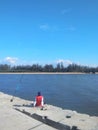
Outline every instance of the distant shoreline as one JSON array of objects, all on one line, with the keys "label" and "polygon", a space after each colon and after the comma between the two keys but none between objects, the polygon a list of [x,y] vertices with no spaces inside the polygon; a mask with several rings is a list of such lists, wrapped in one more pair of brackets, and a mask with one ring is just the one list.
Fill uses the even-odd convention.
[{"label": "distant shoreline", "polygon": [[87,73],[75,72],[0,72],[0,74],[85,74]]},{"label": "distant shoreline", "polygon": [[[75,72],[0,72],[0,74],[91,74],[93,73],[89,73]],[[97,74],[98,74],[98,73],[94,73]]]}]

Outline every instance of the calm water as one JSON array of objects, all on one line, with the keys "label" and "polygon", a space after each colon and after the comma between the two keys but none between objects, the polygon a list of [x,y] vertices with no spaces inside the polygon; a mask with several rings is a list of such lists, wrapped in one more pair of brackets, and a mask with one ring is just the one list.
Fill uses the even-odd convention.
[{"label": "calm water", "polygon": [[96,74],[86,74],[82,75],[78,74],[68,74],[70,75],[62,74],[56,74],[50,75],[52,74],[42,74],[44,75],[38,74],[0,74],[0,91],[5,93],[13,95],[18,96],[25,99],[34,100],[35,97],[37,92],[40,91],[41,91],[45,98],[45,101],[46,103],[54,105],[67,109],[75,110],[81,113],[86,113],[92,115],[97,115],[98,117],[98,75]]}]

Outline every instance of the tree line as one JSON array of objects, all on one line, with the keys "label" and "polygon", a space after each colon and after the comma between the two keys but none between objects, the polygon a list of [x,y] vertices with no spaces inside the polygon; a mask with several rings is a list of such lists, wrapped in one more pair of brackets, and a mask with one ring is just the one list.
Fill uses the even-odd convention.
[{"label": "tree line", "polygon": [[11,66],[7,64],[0,64],[0,72],[75,72],[90,73],[94,73],[98,72],[98,67],[92,67],[79,65],[75,64],[71,64],[66,67],[62,64],[64,63],[59,63],[55,66],[54,66],[51,64],[46,64],[43,66],[38,64],[28,65],[23,65]]}]

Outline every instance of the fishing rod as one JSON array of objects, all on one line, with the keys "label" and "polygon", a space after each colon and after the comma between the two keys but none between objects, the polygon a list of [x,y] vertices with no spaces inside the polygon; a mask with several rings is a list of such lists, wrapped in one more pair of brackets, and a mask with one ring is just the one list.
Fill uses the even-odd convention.
[{"label": "fishing rod", "polygon": [[11,99],[10,98],[10,102],[13,102],[16,92],[19,90],[20,86],[21,83],[23,78],[23,74],[22,74],[19,80],[19,82],[16,88],[15,89],[15,90]]}]

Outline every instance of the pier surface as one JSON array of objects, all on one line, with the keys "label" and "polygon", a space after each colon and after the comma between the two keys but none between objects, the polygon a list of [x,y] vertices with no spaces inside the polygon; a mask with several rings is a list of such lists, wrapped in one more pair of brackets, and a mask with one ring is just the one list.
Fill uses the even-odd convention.
[{"label": "pier surface", "polygon": [[31,101],[20,99],[22,98],[15,97],[13,101],[11,103],[11,100],[12,96],[0,92],[0,130],[58,130],[56,129],[61,130],[98,130],[98,117],[94,116],[90,116],[86,114],[82,114],[78,113],[75,111],[63,109],[58,107],[46,104],[45,105],[43,109],[36,107],[32,107]]}]

